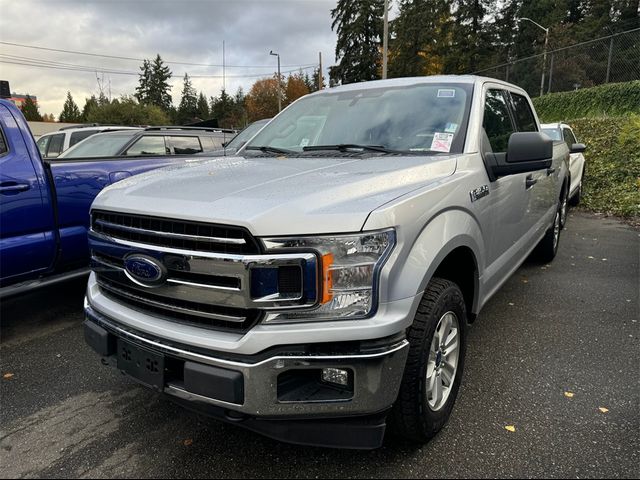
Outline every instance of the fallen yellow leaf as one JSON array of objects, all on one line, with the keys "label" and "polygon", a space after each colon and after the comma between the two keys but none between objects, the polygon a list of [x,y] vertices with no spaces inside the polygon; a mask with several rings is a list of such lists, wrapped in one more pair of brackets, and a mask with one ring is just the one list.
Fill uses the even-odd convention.
[{"label": "fallen yellow leaf", "polygon": [[15,375],[12,373],[7,373],[3,375],[3,378],[6,379],[10,379]]},{"label": "fallen yellow leaf", "polygon": [[516,430],[515,426],[509,425],[504,427],[506,428],[505,429],[510,432],[512,432],[512,433],[516,431]]},{"label": "fallen yellow leaf", "polygon": [[599,407],[599,409],[601,413],[605,413],[610,412],[608,411],[610,410],[605,407]]},{"label": "fallen yellow leaf", "polygon": [[570,392],[564,392],[564,395],[568,398],[572,398],[574,397],[574,393]]},{"label": "fallen yellow leaf", "polygon": [[186,446],[191,446],[193,444],[193,440],[191,439],[185,439],[183,443]]}]

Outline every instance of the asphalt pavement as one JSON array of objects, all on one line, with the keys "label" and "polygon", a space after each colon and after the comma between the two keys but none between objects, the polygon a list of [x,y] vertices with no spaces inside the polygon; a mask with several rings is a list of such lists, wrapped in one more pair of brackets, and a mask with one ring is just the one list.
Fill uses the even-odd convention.
[{"label": "asphalt pavement", "polygon": [[470,330],[464,381],[450,423],[432,442],[419,448],[389,437],[381,449],[369,452],[331,450],[282,444],[247,431],[190,414],[107,367],[84,343],[81,325],[84,281],[76,281],[2,302],[0,314],[0,478],[23,477],[208,477],[302,477],[307,478],[370,477],[575,477],[636,478],[640,477],[639,231],[617,221],[582,213],[572,213],[561,239],[559,255],[550,266],[528,260],[489,303]]}]

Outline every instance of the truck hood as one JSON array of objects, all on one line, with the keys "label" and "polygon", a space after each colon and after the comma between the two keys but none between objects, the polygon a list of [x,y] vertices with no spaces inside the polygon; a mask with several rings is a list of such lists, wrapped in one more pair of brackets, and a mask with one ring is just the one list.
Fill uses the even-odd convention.
[{"label": "truck hood", "polygon": [[442,179],[454,173],[456,166],[455,156],[370,156],[372,157],[300,158],[273,157],[265,158],[224,157],[194,161],[183,165],[156,170],[121,181],[105,189],[96,199],[92,208],[189,220],[243,226],[256,236],[352,232],[361,230],[370,212],[384,204],[411,191]]}]

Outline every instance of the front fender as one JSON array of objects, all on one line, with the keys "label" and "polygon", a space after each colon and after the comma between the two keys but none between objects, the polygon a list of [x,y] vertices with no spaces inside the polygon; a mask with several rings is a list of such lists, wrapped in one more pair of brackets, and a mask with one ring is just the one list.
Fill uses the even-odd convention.
[{"label": "front fender", "polygon": [[[477,311],[480,281],[484,267],[484,258],[481,252],[485,251],[481,227],[471,213],[461,209],[449,209],[439,213],[421,228],[412,225],[397,227],[398,249],[390,259],[391,268],[382,270],[381,284],[386,286],[386,298],[390,301],[415,296],[423,292],[440,264],[456,248],[465,247],[471,250],[476,263],[475,267],[477,272],[474,291],[473,312]],[[419,295],[416,301],[420,300]]]}]

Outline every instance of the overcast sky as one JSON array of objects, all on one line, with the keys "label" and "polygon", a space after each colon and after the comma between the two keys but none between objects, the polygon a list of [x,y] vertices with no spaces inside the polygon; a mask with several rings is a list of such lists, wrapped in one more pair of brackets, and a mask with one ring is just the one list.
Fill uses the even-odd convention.
[{"label": "overcast sky", "polygon": [[[335,34],[331,29],[331,11],[337,0],[26,0],[1,0],[0,41],[34,46],[140,59],[154,57],[157,52],[167,61],[222,65],[222,41],[226,44],[227,91],[233,94],[240,85],[247,91],[258,76],[270,76],[275,71],[276,58],[268,55],[271,49],[281,54],[282,72],[318,63],[318,52],[322,52],[326,78],[326,68],[334,62]],[[104,78],[104,90],[107,95],[110,81],[112,97],[133,93],[139,78],[135,75],[100,73],[100,69],[137,73],[141,62],[56,52],[0,44],[0,61],[39,63],[51,62],[91,67],[87,72],[0,63],[0,79],[9,80],[12,92],[37,95],[41,113],[60,114],[68,89],[81,109],[86,97],[99,92],[96,70],[99,78]],[[222,86],[222,67],[169,64],[174,74],[172,79],[174,103],[179,103],[183,74],[213,76],[208,78],[193,78],[193,85],[208,96],[218,95]],[[249,65],[265,68],[236,68]]]}]

